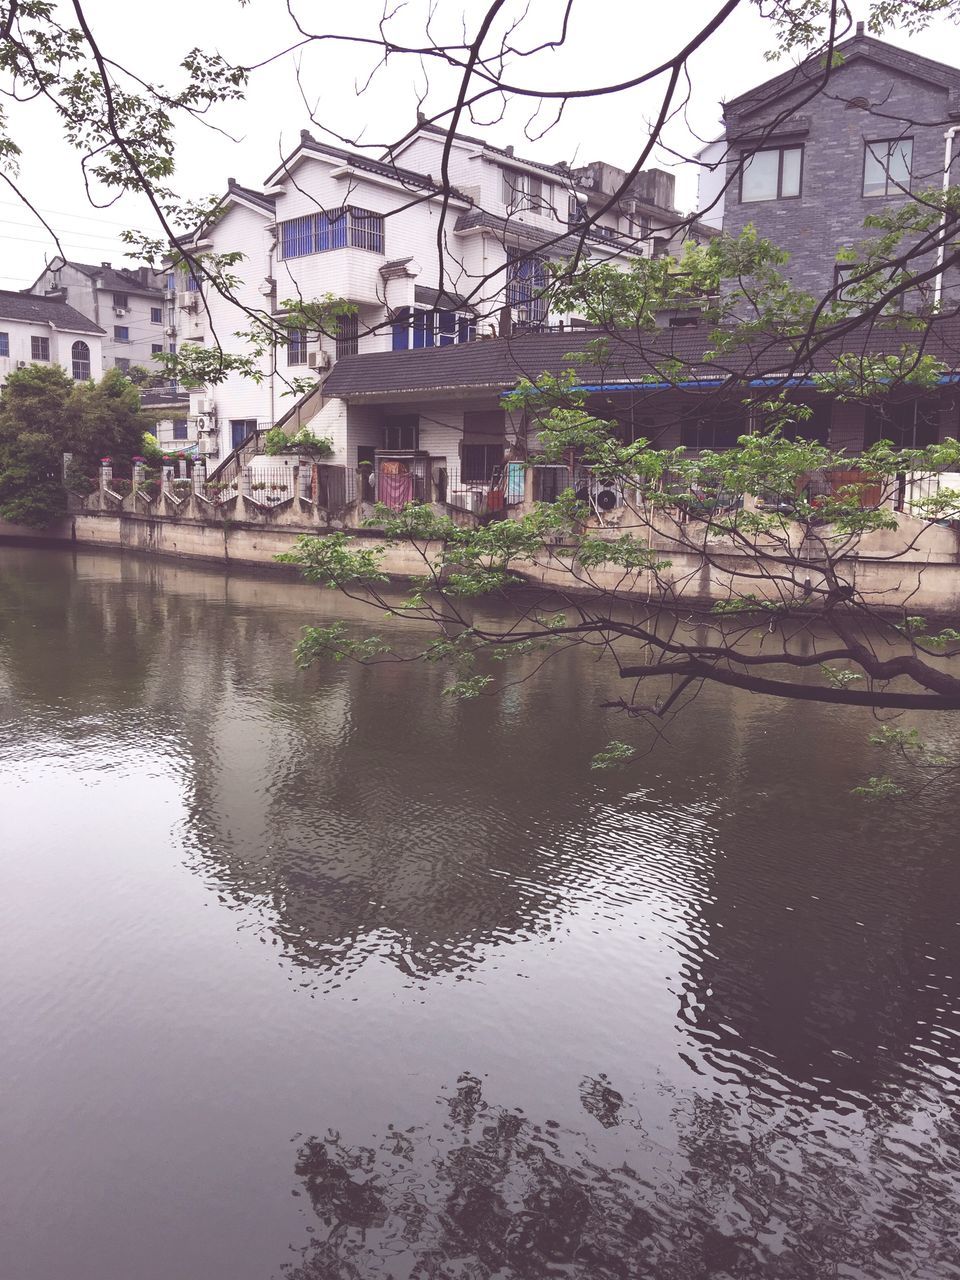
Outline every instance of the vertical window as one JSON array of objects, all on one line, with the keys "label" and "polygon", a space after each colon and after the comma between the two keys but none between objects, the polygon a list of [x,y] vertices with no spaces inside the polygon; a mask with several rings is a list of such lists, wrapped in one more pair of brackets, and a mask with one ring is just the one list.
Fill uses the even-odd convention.
[{"label": "vertical window", "polygon": [[150,317],[151,323],[158,324],[162,324],[163,320],[163,312],[161,307],[151,307],[150,312]]},{"label": "vertical window", "polygon": [[411,312],[410,308],[404,307],[396,310],[392,323],[392,350],[405,350],[409,348],[410,342],[410,330]]},{"label": "vertical window", "polygon": [[547,301],[544,295],[548,282],[548,276],[546,259],[517,249],[507,249],[506,300],[513,310],[513,319],[518,325],[527,326],[541,325],[545,320],[547,312]]},{"label": "vertical window", "polygon": [[168,273],[165,278],[165,286],[167,291],[174,292],[176,288],[176,278],[174,273]]},{"label": "vertical window", "polygon": [[801,194],[803,147],[770,148],[742,154],[741,189],[740,196],[741,202],[748,202],[797,197]]},{"label": "vertical window", "polygon": [[199,291],[200,287],[200,283],[192,271],[189,271],[186,276],[186,291]]},{"label": "vertical window", "polygon": [[33,361],[50,361],[50,342],[48,337],[43,337],[31,335],[31,357]]},{"label": "vertical window", "polygon": [[79,381],[89,380],[91,376],[91,363],[89,346],[85,341],[79,340],[72,344],[71,352],[72,372],[73,379]]},{"label": "vertical window", "polygon": [[125,374],[129,371],[131,363],[130,358],[115,358],[114,363],[114,367]]},{"label": "vertical window", "polygon": [[307,351],[306,331],[301,329],[290,329],[287,344],[287,365],[302,365],[306,363]]},{"label": "vertical window", "polygon": [[414,451],[418,448],[419,425],[419,417],[387,419],[383,429],[384,449],[396,451]]},{"label": "vertical window", "polygon": [[168,347],[168,353],[171,355],[176,355],[177,351],[177,345],[175,342],[171,342]]},{"label": "vertical window", "polygon": [[112,296],[113,300],[113,306],[116,308],[127,308],[129,305],[128,295],[125,293],[114,292]]},{"label": "vertical window", "polygon": [[188,424],[186,420],[175,420],[173,423],[173,440],[188,440]]},{"label": "vertical window", "polygon": [[113,333],[115,342],[129,342],[129,328],[126,326],[114,326]]},{"label": "vertical window", "polygon": [[241,446],[249,436],[253,434],[256,430],[257,425],[256,420],[250,419],[244,420],[230,420],[231,442],[232,450]]},{"label": "vertical window", "polygon": [[9,334],[6,332],[0,332],[0,356],[5,357],[9,357]]},{"label": "vertical window", "polygon": [[587,210],[575,194],[571,193],[568,198],[568,215],[567,220],[569,225],[574,226],[586,220],[587,215]]},{"label": "vertical window", "polygon": [[506,169],[502,169],[502,201],[510,212],[526,209],[541,212],[548,212],[552,195],[551,184],[537,175]]},{"label": "vertical window", "polygon": [[912,160],[912,139],[894,139],[864,142],[863,197],[891,196],[908,192],[910,187]]},{"label": "vertical window", "polygon": [[339,318],[336,340],[336,358],[339,359],[347,355],[358,354],[358,317],[354,315],[344,315]]}]

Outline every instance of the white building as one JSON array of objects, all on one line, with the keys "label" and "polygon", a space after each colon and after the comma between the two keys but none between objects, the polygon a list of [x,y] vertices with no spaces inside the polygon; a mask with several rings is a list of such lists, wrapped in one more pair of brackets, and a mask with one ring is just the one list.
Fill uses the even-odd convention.
[{"label": "white building", "polygon": [[[178,342],[218,343],[226,350],[238,350],[235,332],[250,326],[245,310],[280,315],[287,300],[313,301],[329,295],[354,303],[358,313],[342,323],[338,334],[295,332],[285,349],[261,361],[261,382],[235,376],[191,396],[191,422],[212,462],[221,461],[255,430],[275,423],[293,404],[291,378],[322,377],[339,356],[457,344],[488,335],[577,324],[576,317],[549,314],[542,291],[549,261],[562,261],[578,250],[599,261],[662,253],[672,244],[682,221],[673,208],[673,176],[653,170],[626,184],[624,171],[600,162],[577,169],[524,160],[475,138],[457,135],[450,150],[448,184],[439,181],[446,132],[423,122],[413,136],[390,156],[379,161],[320,142],[304,130],[298,148],[269,176],[262,193],[231,181],[215,223],[183,247],[196,254],[241,251],[244,260],[231,271],[241,278],[237,306],[181,272],[177,280]],[[334,431],[338,461],[355,467],[362,444]]]},{"label": "white building", "polygon": [[83,264],[55,257],[27,292],[38,296],[65,301],[82,314],[89,316],[104,333],[101,356],[93,374],[98,378],[105,369],[116,367],[125,373],[137,365],[156,372],[155,354],[169,350],[176,339],[166,332],[176,321],[167,311],[162,279],[147,268],[118,269],[105,262],[98,265]]},{"label": "white building", "polygon": [[102,345],[104,334],[102,328],[61,299],[39,297],[26,293],[0,290],[0,383],[4,382],[10,373],[31,364],[58,364],[78,382],[99,377],[102,369]]}]

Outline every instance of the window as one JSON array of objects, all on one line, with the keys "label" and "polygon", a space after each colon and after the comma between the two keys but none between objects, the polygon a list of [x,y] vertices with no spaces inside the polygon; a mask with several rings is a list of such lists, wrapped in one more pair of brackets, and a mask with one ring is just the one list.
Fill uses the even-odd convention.
[{"label": "window", "polygon": [[129,328],[126,326],[114,326],[113,333],[114,341],[125,343],[129,342]]},{"label": "window", "polygon": [[188,440],[188,424],[186,420],[175,420],[173,423],[173,440]]},{"label": "window", "polygon": [[681,423],[681,444],[683,448],[720,450],[735,447],[739,437],[747,432],[747,423],[744,416],[740,414],[732,415],[719,413],[715,417],[689,419]]},{"label": "window", "polygon": [[502,199],[509,212],[513,212],[528,209],[539,212],[549,212],[552,194],[551,185],[540,177],[529,173],[502,169]]},{"label": "window", "polygon": [[114,358],[114,367],[125,374],[129,372],[131,361],[129,358]]},{"label": "window", "polygon": [[31,335],[31,357],[33,361],[50,361],[50,342],[48,337],[42,337]]},{"label": "window", "polygon": [[200,290],[200,285],[199,281],[192,271],[187,273],[185,282],[186,290],[191,292]]},{"label": "window", "polygon": [[451,311],[435,311],[418,308],[399,308],[395,314],[392,323],[392,350],[405,350],[411,347],[417,348],[449,345],[471,341],[476,337],[475,317]]},{"label": "window", "polygon": [[165,287],[168,292],[174,292],[176,289],[176,278],[175,273],[168,273],[165,278]]},{"label": "window", "polygon": [[257,427],[257,423],[255,419],[246,419],[244,420],[230,420],[231,442],[231,448],[235,449],[241,446],[247,438],[255,432]]},{"label": "window", "polygon": [[786,148],[770,148],[742,154],[741,188],[740,195],[741,202],[748,202],[799,197],[801,193],[803,148],[799,146]]},{"label": "window", "polygon": [[507,249],[506,301],[513,309],[513,318],[515,323],[522,326],[534,326],[542,324],[546,319],[547,303],[544,293],[548,284],[547,263],[545,258],[515,249]]},{"label": "window", "polygon": [[475,483],[486,484],[490,482],[496,468],[503,465],[504,455],[503,445],[477,444],[463,443],[461,457],[461,480],[466,483]]},{"label": "window", "polygon": [[6,332],[0,332],[0,356],[9,357],[9,334]]},{"label": "window", "polygon": [[289,259],[350,246],[380,253],[384,252],[384,216],[368,210],[348,207],[305,216],[281,222],[281,242],[283,259]]},{"label": "window", "polygon": [[912,139],[864,141],[863,197],[898,195],[909,190],[912,164]]},{"label": "window", "polygon": [[128,294],[124,293],[120,293],[114,292],[112,296],[113,302],[113,306],[116,308],[127,308],[129,304]]},{"label": "window", "polygon": [[152,343],[151,346],[151,354],[154,355],[163,353],[163,348],[162,344],[158,343]]},{"label": "window", "polygon": [[570,194],[568,198],[568,216],[567,220],[569,225],[574,226],[586,220],[587,216],[587,211],[585,207],[574,194]]},{"label": "window", "polygon": [[336,340],[336,358],[339,359],[346,355],[357,354],[358,350],[358,317],[354,315],[344,315],[339,318]]},{"label": "window", "polygon": [[91,362],[89,345],[84,341],[78,340],[73,343],[71,350],[72,376],[74,380],[81,381],[89,380],[91,376]]},{"label": "window", "polygon": [[307,355],[307,348],[306,331],[301,329],[290,329],[287,344],[287,365],[302,365],[306,363]]},{"label": "window", "polygon": [[939,442],[941,411],[938,402],[932,399],[912,399],[898,402],[891,401],[877,407],[868,408],[865,421],[864,447],[869,447],[883,440],[890,441],[896,449],[924,448]]},{"label": "window", "polygon": [[151,323],[158,324],[163,324],[163,311],[161,307],[151,307],[150,312],[150,317]]},{"label": "window", "polygon": [[175,342],[171,342],[168,347],[168,353],[172,355],[176,355],[177,351],[177,345]]},{"label": "window", "polygon": [[419,417],[408,417],[404,418],[386,419],[383,430],[384,449],[394,451],[413,451],[417,449],[419,430]]}]

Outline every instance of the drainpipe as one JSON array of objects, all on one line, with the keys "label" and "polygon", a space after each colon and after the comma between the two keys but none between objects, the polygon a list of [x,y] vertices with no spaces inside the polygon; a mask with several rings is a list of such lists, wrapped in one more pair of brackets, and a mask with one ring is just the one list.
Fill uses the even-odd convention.
[{"label": "drainpipe", "polygon": [[[276,423],[275,405],[275,378],[276,350],[274,349],[270,363],[269,388],[270,407],[269,418],[271,428]],[[274,274],[275,256],[278,244],[278,227],[274,225],[271,234],[271,239],[268,251],[268,266],[267,279],[273,282],[276,278]],[[272,315],[276,305],[276,294],[274,286],[266,302]]]},{"label": "drainpipe", "polygon": [[[936,263],[938,270],[935,277],[934,286],[933,309],[937,310],[940,304],[942,292],[943,274],[942,270],[945,254],[945,240],[947,221],[947,211],[945,205],[940,222],[940,242],[937,249]],[[952,158],[953,141],[960,125],[953,125],[944,133],[945,145],[942,190],[945,196],[950,184],[950,170]]]}]

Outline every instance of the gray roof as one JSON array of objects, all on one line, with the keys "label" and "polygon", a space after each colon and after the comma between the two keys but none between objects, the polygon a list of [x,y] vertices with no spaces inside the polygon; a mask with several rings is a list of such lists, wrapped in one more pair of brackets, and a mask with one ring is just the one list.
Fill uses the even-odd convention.
[{"label": "gray roof", "polygon": [[[358,169],[393,179],[403,186],[415,190],[422,190],[440,195],[447,194],[452,198],[467,203],[472,203],[469,197],[452,187],[445,187],[431,175],[426,175],[401,167],[388,160],[377,160],[316,140],[308,131],[302,130],[299,150],[337,159]],[[276,178],[286,172],[290,157],[269,176]]]},{"label": "gray roof", "polygon": [[65,264],[74,268],[93,278],[99,278],[101,282],[100,287],[107,291],[134,293],[144,295],[160,295],[164,290],[158,285],[142,283],[134,272],[108,265],[85,264],[72,260],[66,260]]},{"label": "gray roof", "polygon": [[257,206],[266,212],[271,213],[275,212],[276,199],[257,190],[242,185],[233,178],[228,178],[228,195],[233,194]]},{"label": "gray roof", "polygon": [[[831,72],[831,79],[841,74],[846,67],[861,57],[927,82],[937,84],[951,91],[951,108],[956,107],[956,98],[960,85],[960,70],[863,34],[860,23],[856,35],[836,45],[836,52],[844,57],[842,63]],[[724,115],[739,115],[757,108],[769,106],[784,94],[800,88],[811,88],[823,74],[822,59],[815,56],[724,103]]]},{"label": "gray roof", "polygon": [[460,215],[455,224],[455,231],[462,231],[478,227],[494,229],[502,233],[510,233],[536,244],[553,246],[559,252],[572,252],[584,238],[595,244],[608,246],[613,251],[630,252],[642,257],[642,252],[629,237],[609,237],[599,233],[592,227],[581,233],[574,227],[568,230],[558,222],[556,231],[550,231],[516,219],[492,213],[479,208],[474,208]]},{"label": "gray roof", "polygon": [[[517,164],[533,167],[575,183],[575,176],[567,164],[552,164],[515,156],[512,149],[498,147],[481,138],[457,132],[453,135],[456,140],[478,146]],[[420,121],[416,132],[425,132],[446,138],[449,134],[449,129],[424,121]]]},{"label": "gray roof", "polygon": [[52,326],[58,330],[97,334],[103,334],[104,330],[62,300],[13,291],[0,290],[0,320],[22,321],[40,326]]},{"label": "gray roof", "polygon": [[[783,339],[758,340],[710,362],[704,358],[712,346],[710,326],[663,328],[651,333],[611,334],[596,330],[516,334],[512,336],[434,348],[353,355],[339,359],[324,383],[324,394],[348,399],[459,390],[465,393],[502,391],[514,388],[522,377],[533,379],[545,372],[558,373],[572,366],[568,354],[602,337],[609,347],[602,366],[592,362],[574,365],[580,386],[636,385],[659,380],[680,386],[686,381],[726,379],[733,376],[741,386],[744,380],[801,378],[826,367],[842,352],[856,354],[898,354],[904,345],[912,346],[922,338],[913,330],[858,325],[849,333],[817,349],[812,356],[798,357]],[[950,371],[960,370],[960,320],[952,318],[934,323],[922,339],[924,351],[945,364]],[[665,379],[662,371],[666,361],[678,361],[682,370]]]}]

